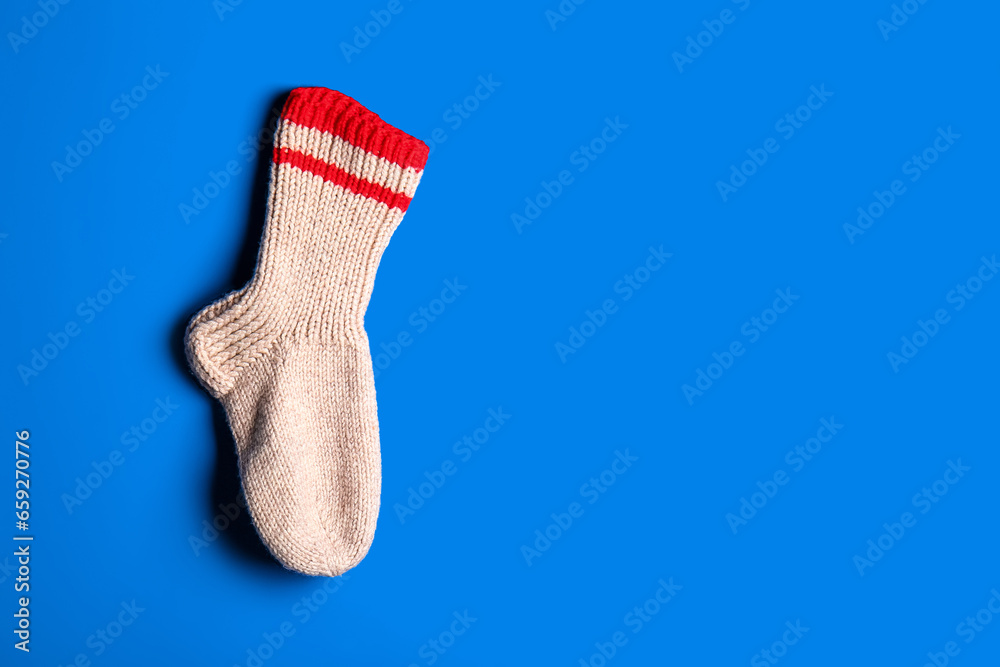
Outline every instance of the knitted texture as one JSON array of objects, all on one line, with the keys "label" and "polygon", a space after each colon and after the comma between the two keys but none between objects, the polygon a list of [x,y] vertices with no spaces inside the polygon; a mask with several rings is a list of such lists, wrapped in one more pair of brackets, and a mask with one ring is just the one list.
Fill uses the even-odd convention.
[{"label": "knitted texture", "polygon": [[355,566],[366,554],[373,539],[379,507],[381,476],[376,398],[369,343],[363,324],[380,258],[415,193],[429,151],[425,144],[388,124],[348,96],[323,88],[298,88],[289,95],[275,133],[266,223],[254,276],[248,284],[198,313],[187,327],[186,346],[189,363],[200,381],[224,406],[237,446],[241,479],[252,518],[264,543],[284,566],[306,574],[335,576]]}]

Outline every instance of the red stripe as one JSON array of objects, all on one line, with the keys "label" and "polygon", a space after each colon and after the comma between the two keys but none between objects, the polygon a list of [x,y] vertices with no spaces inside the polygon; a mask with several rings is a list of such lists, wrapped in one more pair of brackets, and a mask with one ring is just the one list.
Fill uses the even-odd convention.
[{"label": "red stripe", "polygon": [[328,182],[336,184],[353,193],[370,198],[385,204],[390,208],[398,208],[405,213],[412,198],[403,193],[396,193],[391,190],[351,174],[337,166],[323,161],[303,153],[286,148],[282,148],[275,157],[275,163],[280,164],[287,164],[319,176]]},{"label": "red stripe", "polygon": [[332,133],[354,145],[406,168],[423,169],[430,151],[426,144],[391,125],[353,99],[339,92],[323,88],[297,88],[290,93],[282,112],[282,119],[291,121],[298,125]]}]

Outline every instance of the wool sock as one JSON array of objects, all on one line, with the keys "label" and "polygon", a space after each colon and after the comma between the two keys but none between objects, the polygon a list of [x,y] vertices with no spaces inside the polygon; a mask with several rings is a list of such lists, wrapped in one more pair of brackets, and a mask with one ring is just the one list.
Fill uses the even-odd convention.
[{"label": "wool sock", "polygon": [[246,286],[197,313],[187,328],[186,349],[190,365],[202,384],[223,404],[237,445],[240,473],[247,504],[259,535],[272,553],[286,567],[306,574],[336,576],[358,564],[372,544],[379,508],[381,479],[378,423],[372,363],[363,322],[380,258],[416,191],[428,153],[427,145],[390,125],[351,98],[325,88],[298,88],[289,95],[275,133],[266,222],[254,276]]}]

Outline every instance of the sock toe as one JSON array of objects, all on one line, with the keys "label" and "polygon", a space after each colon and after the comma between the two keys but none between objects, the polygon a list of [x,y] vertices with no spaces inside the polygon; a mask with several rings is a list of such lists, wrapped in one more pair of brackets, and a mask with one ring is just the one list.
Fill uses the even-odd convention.
[{"label": "sock toe", "polygon": [[250,511],[260,534],[272,553],[287,567],[307,574],[335,576],[359,564],[372,543],[379,509],[380,483],[380,462],[377,419],[370,418],[374,413],[374,385],[370,369],[366,373],[360,355],[348,347],[325,344],[302,344],[289,349],[276,349],[267,362],[254,367],[236,384],[227,407],[234,433],[246,432],[239,450],[241,472]]}]

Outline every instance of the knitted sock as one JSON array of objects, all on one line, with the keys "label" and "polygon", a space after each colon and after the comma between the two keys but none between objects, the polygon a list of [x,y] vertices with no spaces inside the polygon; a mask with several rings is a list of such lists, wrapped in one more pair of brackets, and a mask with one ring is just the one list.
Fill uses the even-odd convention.
[{"label": "knitted sock", "polygon": [[379,507],[381,475],[376,400],[369,344],[363,323],[380,257],[415,193],[429,151],[425,144],[388,124],[348,96],[322,88],[298,88],[289,95],[275,134],[266,224],[254,277],[245,287],[200,311],[187,327],[186,346],[189,363],[203,385],[223,403],[237,446],[241,478],[250,512],[262,540],[284,566],[307,574],[335,576],[355,566],[366,554],[373,539]]}]

